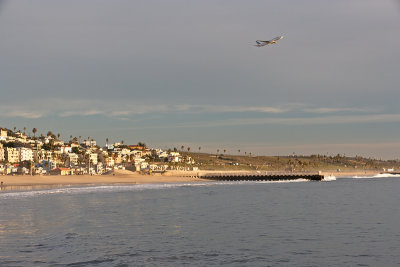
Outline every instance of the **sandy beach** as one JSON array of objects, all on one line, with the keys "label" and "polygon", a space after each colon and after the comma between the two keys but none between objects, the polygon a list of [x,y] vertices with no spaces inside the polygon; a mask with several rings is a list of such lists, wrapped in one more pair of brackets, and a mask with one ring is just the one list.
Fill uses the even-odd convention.
[{"label": "sandy beach", "polygon": [[83,175],[57,176],[53,175],[37,176],[22,175],[8,176],[0,176],[0,180],[2,183],[3,190],[14,190],[26,188],[29,189],[30,186],[33,189],[51,187],[76,186],[91,185],[106,185],[129,184],[140,184],[163,183],[171,183],[194,182],[203,181],[205,180],[194,177],[188,177],[188,175],[173,175],[175,176],[158,174],[146,175],[142,175],[138,173],[127,171],[116,171],[111,174],[105,175]]}]

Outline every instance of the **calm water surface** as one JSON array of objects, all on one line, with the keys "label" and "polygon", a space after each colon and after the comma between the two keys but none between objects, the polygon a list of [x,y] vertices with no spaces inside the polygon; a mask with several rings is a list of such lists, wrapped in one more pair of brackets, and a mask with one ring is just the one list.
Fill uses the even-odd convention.
[{"label": "calm water surface", "polygon": [[41,190],[32,192],[0,192],[0,266],[208,266],[212,265],[247,266],[400,266],[400,178],[380,178],[376,179],[340,179],[330,182],[248,183],[200,183],[196,184],[113,186]]}]

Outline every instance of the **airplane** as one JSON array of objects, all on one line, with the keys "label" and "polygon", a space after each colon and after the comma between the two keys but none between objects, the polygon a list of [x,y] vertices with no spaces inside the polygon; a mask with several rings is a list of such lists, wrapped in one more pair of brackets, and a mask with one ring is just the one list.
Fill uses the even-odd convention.
[{"label": "airplane", "polygon": [[257,44],[253,46],[259,47],[262,47],[268,45],[277,43],[277,42],[283,38],[283,36],[278,36],[280,37],[277,37],[267,41],[261,40],[256,40],[256,42]]}]

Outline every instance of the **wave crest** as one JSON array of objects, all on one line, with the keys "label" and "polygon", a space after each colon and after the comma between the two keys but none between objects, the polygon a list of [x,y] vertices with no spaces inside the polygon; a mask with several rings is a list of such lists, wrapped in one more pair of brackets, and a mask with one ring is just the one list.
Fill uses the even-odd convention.
[{"label": "wave crest", "polygon": [[155,190],[170,189],[184,187],[209,186],[218,185],[238,185],[249,184],[247,185],[256,184],[282,183],[305,182],[310,181],[306,179],[298,179],[296,180],[268,181],[230,181],[212,182],[186,183],[178,183],[156,184],[146,184],[124,185],[111,185],[93,186],[73,187],[69,187],[46,189],[41,190],[19,191],[6,192],[0,193],[0,199],[19,198],[24,198],[35,197],[43,195],[62,194],[71,194],[69,195],[92,193],[96,193],[100,192],[104,193],[111,192],[122,192],[151,190]]}]

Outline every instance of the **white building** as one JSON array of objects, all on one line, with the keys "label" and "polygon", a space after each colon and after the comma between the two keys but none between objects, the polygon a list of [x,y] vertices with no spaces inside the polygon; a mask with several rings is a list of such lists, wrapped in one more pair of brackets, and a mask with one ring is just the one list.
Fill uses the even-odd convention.
[{"label": "white building", "polygon": [[45,160],[49,160],[53,158],[53,154],[52,152],[47,150],[41,149],[42,150],[38,151],[38,160],[40,161]]},{"label": "white building", "polygon": [[17,149],[19,153],[19,160],[20,162],[25,161],[33,161],[33,153],[32,149],[23,147],[22,147],[17,148]]},{"label": "white building", "polygon": [[12,148],[8,147],[5,150],[5,160],[9,162],[10,163],[18,163],[19,161],[19,152],[16,148]]},{"label": "white building", "polygon": [[182,156],[178,153],[180,152],[170,152],[170,154],[168,156],[168,161],[171,162],[182,162],[183,160]]},{"label": "white building", "polygon": [[77,154],[73,153],[70,153],[68,154],[67,165],[71,166],[73,165],[77,165],[78,163],[78,158],[79,158]]},{"label": "white building", "polygon": [[107,144],[106,147],[107,150],[113,150],[114,149],[114,145],[110,144]]},{"label": "white building", "polygon": [[61,146],[60,149],[62,154],[68,154],[72,152],[72,147],[70,146]]},{"label": "white building", "polygon": [[85,146],[90,147],[96,146],[96,141],[94,140],[86,140],[83,142]]},{"label": "white building", "polygon": [[131,151],[131,155],[132,155],[136,158],[141,158],[143,155],[142,151],[138,150],[133,150]]},{"label": "white building", "polygon": [[93,153],[89,154],[90,165],[91,164],[96,165],[98,162],[98,154],[96,153]]}]

